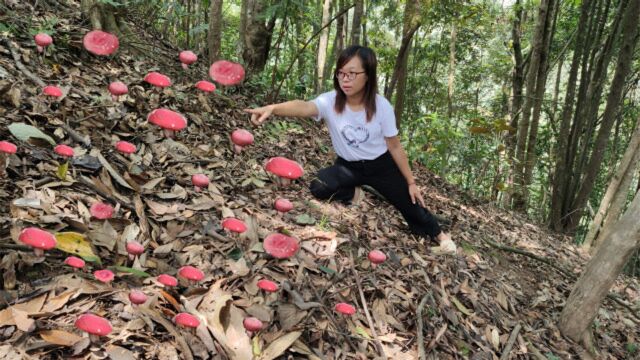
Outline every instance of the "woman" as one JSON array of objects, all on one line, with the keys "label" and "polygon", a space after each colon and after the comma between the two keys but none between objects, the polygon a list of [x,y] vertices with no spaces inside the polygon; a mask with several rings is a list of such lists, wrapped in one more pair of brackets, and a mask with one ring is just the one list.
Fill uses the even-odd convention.
[{"label": "woman", "polygon": [[357,201],[361,194],[360,185],[369,185],[381,194],[400,211],[413,233],[420,236],[429,236],[438,240],[441,246],[435,250],[444,253],[456,253],[456,247],[448,235],[441,230],[435,217],[425,208],[424,201],[408,163],[407,157],[398,137],[394,111],[388,100],[377,93],[377,60],[372,49],[360,46],[352,46],[343,50],[338,58],[334,80],[334,91],[322,94],[312,101],[296,100],[245,110],[252,114],[251,122],[259,126],[271,115],[295,117],[314,117],[316,121],[324,119],[328,127],[335,152],[338,156],[334,165],[320,170],[310,185],[310,191],[316,198],[338,200],[347,204]]}]

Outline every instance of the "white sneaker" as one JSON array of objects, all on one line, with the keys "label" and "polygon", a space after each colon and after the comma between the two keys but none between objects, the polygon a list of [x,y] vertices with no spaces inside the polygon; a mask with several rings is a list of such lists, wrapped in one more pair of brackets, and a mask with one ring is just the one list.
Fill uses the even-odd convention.
[{"label": "white sneaker", "polygon": [[439,246],[436,246],[431,248],[432,252],[436,255],[455,255],[457,252],[457,247],[454,242],[450,239],[446,239],[441,242]]},{"label": "white sneaker", "polygon": [[356,186],[354,191],[354,195],[351,201],[351,205],[359,205],[364,199],[365,195],[363,190],[360,186]]}]

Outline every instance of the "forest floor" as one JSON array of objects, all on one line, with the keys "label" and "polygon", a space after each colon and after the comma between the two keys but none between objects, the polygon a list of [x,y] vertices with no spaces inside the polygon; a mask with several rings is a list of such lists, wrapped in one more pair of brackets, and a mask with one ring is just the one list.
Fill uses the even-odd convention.
[{"label": "forest floor", "polygon": [[[133,26],[137,41],[124,40],[115,57],[96,57],[82,49],[82,36],[88,31],[75,2],[60,1],[54,44],[45,57],[37,53],[29,29],[52,18],[51,9],[33,9],[19,1],[2,21],[11,25],[13,31],[0,34],[0,139],[14,141],[20,150],[10,157],[6,176],[0,180],[0,296],[0,359],[44,358],[251,359],[286,359],[419,358],[418,343],[422,341],[427,359],[565,359],[579,357],[583,349],[562,337],[555,325],[572,286],[588,258],[567,238],[554,234],[527,219],[471,197],[419,165],[414,168],[429,207],[439,217],[460,248],[455,256],[439,256],[430,249],[437,244],[410,235],[398,212],[369,192],[361,205],[350,207],[314,200],[306,187],[315,171],[333,161],[327,130],[309,120],[278,121],[253,129],[243,108],[259,105],[265,91],[250,85],[223,89],[211,95],[198,94],[193,84],[208,77],[204,60],[183,73],[177,61],[178,50]],[[634,358],[640,338],[640,287],[637,280],[621,277],[602,307],[594,325],[595,342],[603,359]],[[19,142],[7,128],[12,123],[27,123],[76,150],[65,180],[56,176],[59,160],[42,136]],[[305,177],[285,188],[275,186],[263,169],[264,160],[274,156],[286,156],[304,165]],[[59,247],[39,259],[17,240],[20,230],[33,225],[58,233]],[[171,141],[145,119],[157,107],[171,108],[187,116],[190,125]],[[265,255],[261,241],[267,235],[280,230],[298,238],[302,249],[290,260],[278,260]],[[78,316],[89,311],[110,320],[113,333],[94,342],[73,326]],[[203,282],[162,289],[155,277],[162,273],[175,274],[182,265],[194,265],[207,274]],[[257,141],[240,155],[232,153],[227,136],[238,127],[251,129]],[[220,228],[221,219],[232,215],[245,221],[250,229],[241,237],[230,236]],[[63,265],[66,251],[100,259],[78,273]],[[147,72],[157,70],[170,76],[175,83],[163,91],[154,90],[142,80]],[[97,201],[107,201],[116,207],[115,217],[106,221],[92,218],[87,208]],[[195,331],[177,327],[171,319],[181,311],[196,315],[202,323]],[[108,83],[117,79],[129,85],[129,94],[114,103],[106,91]],[[131,264],[123,245],[132,238],[142,242],[148,250]],[[65,97],[52,103],[41,95],[43,84],[61,85]],[[247,315],[261,319],[266,327],[250,337],[241,325]],[[212,179],[208,189],[197,193],[191,184],[191,175],[200,171]],[[138,152],[126,158],[112,148],[117,139],[136,143]],[[150,298],[144,306],[132,306],[126,296],[131,288],[142,289]],[[95,281],[91,273],[104,267],[116,271],[116,279],[108,285]],[[281,217],[272,208],[276,197],[292,199],[295,209]],[[373,269],[366,256],[370,249],[380,249],[389,256],[386,262]],[[255,284],[263,278],[279,283],[279,292],[263,294]],[[358,311],[348,318],[333,311],[336,302],[352,303]]]}]

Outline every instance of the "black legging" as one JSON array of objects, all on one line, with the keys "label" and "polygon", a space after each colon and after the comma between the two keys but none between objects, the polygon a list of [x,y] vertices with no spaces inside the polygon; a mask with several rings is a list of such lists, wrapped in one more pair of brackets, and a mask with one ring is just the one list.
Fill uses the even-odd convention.
[{"label": "black legging", "polygon": [[333,165],[320,170],[310,185],[310,191],[316,198],[323,199],[337,200],[349,204],[353,197],[356,186],[369,185],[381,194],[394,206],[400,211],[412,232],[417,235],[436,237],[441,231],[437,220],[429,211],[418,204],[412,204],[406,181],[390,154],[388,151],[374,160],[348,161],[338,157]]}]

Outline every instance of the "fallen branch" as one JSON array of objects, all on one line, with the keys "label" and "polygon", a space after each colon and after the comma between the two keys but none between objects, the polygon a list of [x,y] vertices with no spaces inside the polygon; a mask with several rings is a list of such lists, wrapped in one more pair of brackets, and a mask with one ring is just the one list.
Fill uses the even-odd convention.
[{"label": "fallen branch", "polygon": [[128,203],[121,202],[119,201],[109,194],[103,191],[94,185],[90,180],[90,179],[85,176],[80,176],[78,183],[83,185],[89,188],[93,191],[111,202],[115,203],[120,204],[120,206],[132,211],[135,212],[135,207]]},{"label": "fallen branch", "polygon": [[25,76],[35,83],[41,87],[43,87],[46,85],[44,81],[35,75],[27,69],[22,63],[20,59],[20,55],[19,55],[9,39],[5,38],[0,38],[0,42],[6,46],[10,51],[16,66]]},{"label": "fallen branch", "polygon": [[503,350],[501,355],[500,360],[507,360],[515,342],[517,338],[518,334],[522,327],[520,323],[517,323],[517,324],[511,333],[506,345]]},{"label": "fallen branch", "polygon": [[426,354],[424,345],[423,330],[424,325],[423,322],[423,318],[422,313],[428,299],[429,293],[424,295],[418,306],[416,315],[417,319],[417,340],[419,359],[422,360],[426,360]]},{"label": "fallen branch", "polygon": [[89,137],[85,137],[81,136],[78,132],[73,129],[68,125],[62,122],[61,126],[69,135],[72,139],[86,148],[90,148],[91,146],[91,141]]}]

